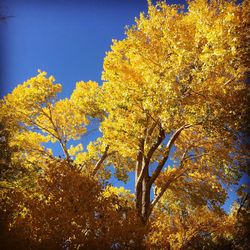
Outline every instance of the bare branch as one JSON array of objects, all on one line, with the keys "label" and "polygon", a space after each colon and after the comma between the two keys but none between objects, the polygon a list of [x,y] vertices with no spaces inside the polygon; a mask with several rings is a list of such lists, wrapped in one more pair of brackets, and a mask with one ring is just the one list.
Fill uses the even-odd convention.
[{"label": "bare branch", "polygon": [[96,176],[95,175],[99,169],[101,165],[104,161],[106,158],[108,154],[109,145],[107,146],[106,146],[105,150],[102,156],[99,160],[95,165],[94,169],[92,173],[92,176]]}]

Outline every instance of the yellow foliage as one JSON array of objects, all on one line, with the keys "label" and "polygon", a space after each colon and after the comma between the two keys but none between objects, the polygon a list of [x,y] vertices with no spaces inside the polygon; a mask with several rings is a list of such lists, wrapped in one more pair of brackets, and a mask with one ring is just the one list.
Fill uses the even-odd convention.
[{"label": "yellow foliage", "polygon": [[[22,233],[36,242],[54,241],[57,248],[64,240],[71,240],[73,248],[96,248],[98,243],[108,248],[118,242],[124,247],[141,249],[144,242],[152,249],[200,249],[201,234],[209,234],[209,244],[218,244],[220,238],[228,240],[236,232],[232,229],[238,220],[235,214],[227,216],[220,210],[227,197],[226,187],[237,184],[242,174],[238,169],[248,156],[241,151],[241,138],[246,131],[246,120],[248,113],[249,88],[246,83],[249,66],[249,0],[237,5],[236,1],[204,0],[188,1],[188,11],[177,5],[172,6],[162,1],[153,4],[148,0],[148,12],[140,14],[134,25],[126,30],[126,37],[120,41],[114,40],[110,51],[106,54],[102,76],[104,82],[101,87],[94,81],[78,82],[71,96],[62,100],[56,99],[62,85],[56,84],[53,76],[47,77],[45,72],[39,71],[38,75],[19,85],[0,102],[0,122],[4,122],[8,137],[6,144],[9,150],[7,167],[24,166],[30,175],[25,176],[29,180],[30,188],[26,190],[20,182],[15,182],[13,196],[18,202],[17,207],[6,198],[6,191],[0,193],[10,203],[13,214],[12,226],[29,228]],[[125,189],[106,185],[111,173],[109,166],[114,166],[116,179],[126,181],[130,172],[135,171],[135,196]],[[86,146],[82,140],[87,131],[87,126],[98,119],[101,136]],[[56,143],[61,146],[64,156],[54,157],[47,143]],[[78,146],[71,145],[71,140],[79,140]],[[137,227],[131,235],[129,230],[133,230],[134,219]],[[10,184],[3,181],[4,189]],[[98,181],[104,182],[106,186],[102,186]],[[145,236],[147,228],[150,232]]]}]

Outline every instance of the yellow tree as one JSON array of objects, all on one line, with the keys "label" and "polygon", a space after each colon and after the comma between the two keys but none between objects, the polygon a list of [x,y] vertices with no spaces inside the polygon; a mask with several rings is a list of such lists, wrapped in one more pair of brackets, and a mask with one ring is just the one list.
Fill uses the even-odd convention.
[{"label": "yellow tree", "polygon": [[[140,238],[144,232],[137,217],[132,203],[133,195],[123,188],[117,188],[109,186],[105,188],[96,180],[90,175],[70,166],[66,161],[55,161],[51,162],[45,171],[45,175],[35,179],[36,184],[36,188],[32,190],[24,190],[17,188],[8,192],[8,199],[13,202],[4,203],[5,209],[13,215],[7,221],[9,225],[8,229],[1,236],[1,245],[7,249],[57,249],[67,245],[74,249],[111,249],[112,245],[116,244],[123,248],[136,246],[138,237]],[[10,242],[9,237],[15,238]],[[5,215],[7,212],[1,214]]]},{"label": "yellow tree", "polygon": [[[223,210],[217,207],[212,208],[207,206],[201,199],[208,200],[212,200],[212,196],[218,196],[217,192],[209,192],[207,185],[214,185],[209,182],[202,186],[202,190],[197,190],[196,183],[189,185],[184,189],[184,185],[178,182],[170,186],[165,192],[154,211],[153,216],[149,219],[150,231],[149,229],[146,245],[151,249],[222,249],[230,243],[234,231],[236,219],[232,216],[227,215]],[[188,192],[187,189],[191,189],[195,189],[195,192]],[[198,192],[202,192],[203,196],[196,193]]]},{"label": "yellow tree", "polygon": [[171,211],[171,215],[167,210],[156,211],[154,220],[152,221],[150,231],[148,234],[147,242],[147,246],[151,249],[220,249],[221,242],[218,242],[218,238],[220,241],[224,240],[227,244],[226,240],[230,238],[234,230],[234,220],[221,212],[210,211],[207,207],[199,207],[191,210],[188,209]]},{"label": "yellow tree", "polygon": [[[134,196],[124,189],[119,189],[109,186],[105,187],[98,180],[92,177],[98,172],[98,176],[106,179],[106,174],[100,175],[100,168],[107,153],[107,148],[100,140],[89,145],[87,153],[83,151],[83,145],[72,146],[71,141],[80,139],[86,132],[86,127],[92,117],[103,119],[104,112],[96,105],[96,98],[101,98],[100,88],[96,82],[78,82],[75,90],[69,99],[58,100],[56,95],[61,89],[61,84],[55,84],[53,76],[47,77],[45,72],[40,71],[38,75],[19,85],[1,101],[0,119],[1,125],[1,158],[0,199],[1,219],[0,223],[2,227],[1,236],[2,245],[7,248],[15,248],[21,244],[25,248],[43,248],[54,249],[66,244],[76,248],[110,249],[114,244],[125,247],[137,246],[138,234],[140,239],[143,232],[132,202]],[[64,156],[60,157],[54,156],[52,150],[48,147],[47,142],[58,143],[61,147]],[[9,242],[8,238],[15,238],[14,241]],[[14,174],[19,171],[19,176]],[[21,170],[25,173],[20,175]]]},{"label": "yellow tree", "polygon": [[[15,89],[1,101],[0,117],[7,125],[10,148],[18,148],[11,158],[12,163],[19,162],[26,168],[40,175],[44,174],[55,158],[49,148],[45,147],[47,142],[56,142],[61,146],[67,166],[88,172],[92,177],[109,178],[103,167],[113,165],[116,170],[116,177],[125,181],[128,173],[133,171],[135,175],[135,200],[137,212],[141,221],[146,224],[155,209],[161,209],[163,196],[168,204],[178,204],[190,200],[197,206],[197,215],[201,206],[216,210],[226,199],[226,186],[237,183],[241,175],[238,168],[245,160],[241,153],[240,138],[244,132],[244,123],[247,112],[247,104],[249,93],[246,83],[249,61],[249,37],[247,28],[249,27],[249,0],[239,5],[230,1],[215,1],[196,0],[188,3],[188,10],[184,11],[181,7],[168,5],[164,2],[158,2],[154,7],[149,0],[148,13],[140,15],[135,24],[127,30],[125,39],[114,42],[104,61],[103,84],[100,88],[97,83],[91,81],[78,83],[70,98],[61,100],[57,100],[57,94],[61,89],[61,85],[54,83],[55,79],[51,76],[47,78],[45,71],[40,73]],[[84,136],[91,118],[99,119],[102,136],[88,145],[87,151],[83,151],[83,145],[79,144],[75,147],[70,145],[72,140],[77,140]],[[108,193],[113,193],[111,188]]]},{"label": "yellow tree", "polygon": [[[65,158],[68,162],[72,160],[70,155],[84,148],[80,144],[75,147],[69,145],[69,141],[80,139],[86,132],[86,128],[89,123],[90,116],[101,117],[101,112],[93,104],[95,96],[93,93],[98,93],[98,84],[90,81],[86,83],[81,82],[77,83],[77,87],[71,98],[67,98],[62,100],[58,100],[57,95],[61,90],[61,84],[54,84],[54,76],[46,77],[46,72],[39,71],[38,75],[19,85],[0,102],[1,109],[0,114],[1,121],[4,121],[5,127],[4,131],[8,132],[8,144],[10,148],[18,148],[12,156],[12,162],[21,162],[28,169],[44,168],[49,161],[54,159],[51,148],[45,147],[46,142],[59,143]],[[84,110],[76,103],[80,97]],[[84,93],[80,95],[78,90],[79,86],[84,89]]]},{"label": "yellow tree", "polygon": [[[116,152],[119,160],[123,159],[123,168],[129,171],[135,169],[135,183],[136,205],[140,218],[146,223],[154,208],[166,191],[178,182],[178,188],[185,189],[187,197],[195,195],[198,203],[217,205],[226,198],[222,186],[236,183],[239,178],[238,166],[242,160],[239,143],[239,130],[243,130],[243,122],[246,117],[247,102],[249,92],[245,83],[249,64],[249,37],[246,32],[249,25],[249,0],[240,5],[230,1],[215,1],[198,0],[189,2],[187,13],[179,6],[170,6],[163,2],[158,2],[154,7],[149,0],[148,14],[140,14],[135,25],[128,29],[126,38],[121,41],[113,41],[113,44],[104,61],[103,83],[103,108],[107,115],[101,124],[103,139],[109,147],[109,152]],[[210,200],[203,199],[201,190],[205,187],[204,181],[208,183],[205,190],[208,196],[212,193],[216,193],[215,197]],[[150,193],[153,186],[157,187],[154,197],[150,200]],[[114,160],[113,165],[119,167],[118,161]],[[178,199],[178,191],[175,198]]]}]

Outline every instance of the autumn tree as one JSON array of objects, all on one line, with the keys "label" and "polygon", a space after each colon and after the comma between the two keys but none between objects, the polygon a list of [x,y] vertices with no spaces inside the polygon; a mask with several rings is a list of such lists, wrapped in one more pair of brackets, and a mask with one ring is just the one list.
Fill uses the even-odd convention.
[{"label": "autumn tree", "polygon": [[[115,168],[115,176],[120,180],[126,181],[129,173],[133,172],[135,176],[135,191],[129,207],[136,210],[137,217],[149,230],[157,227],[168,234],[165,238],[159,233],[149,232],[147,239],[141,234],[140,243],[155,247],[174,244],[174,250],[186,247],[202,234],[220,232],[221,228],[216,226],[222,214],[230,230],[232,222],[220,209],[227,197],[227,188],[233,184],[237,184],[242,174],[248,155],[241,147],[242,138],[245,134],[249,90],[246,82],[249,70],[249,0],[239,5],[233,1],[205,0],[189,1],[187,12],[183,7],[169,5],[164,2],[158,2],[155,6],[148,0],[148,13],[141,13],[133,26],[126,31],[126,38],[120,41],[114,41],[104,60],[103,83],[101,87],[94,81],[78,82],[71,96],[60,101],[57,96],[61,89],[61,85],[55,82],[54,77],[40,71],[38,75],[19,85],[1,101],[0,116],[5,125],[5,130],[8,135],[8,145],[11,155],[5,155],[13,166],[19,165],[33,175],[28,178],[28,190],[35,190],[42,198],[42,205],[38,207],[32,203],[34,198],[27,198],[26,204],[33,204],[24,222],[27,228],[32,228],[33,238],[39,241],[38,233],[45,237],[55,238],[51,224],[46,230],[37,216],[42,213],[45,221],[62,206],[68,208],[71,222],[78,228],[79,214],[75,217],[74,209],[80,212],[83,198],[80,190],[81,182],[93,190],[100,185],[99,181],[106,183],[111,175],[109,165]],[[81,198],[77,199],[77,208],[70,206],[72,191],[69,187],[62,189],[67,204],[61,204],[58,186],[69,185],[68,180],[76,180],[74,191]],[[88,126],[95,122],[99,122],[102,135],[88,145],[83,145]],[[105,184],[96,192],[104,203],[116,192],[113,187]],[[59,236],[60,240],[73,237],[70,229],[53,215],[51,219],[56,227],[65,227],[66,236]],[[60,146],[63,154],[61,158],[53,154],[51,142]],[[58,203],[54,211],[47,206],[50,193]],[[63,172],[69,179],[60,177],[60,172],[55,171],[58,162],[64,162]],[[116,204],[123,212],[130,195],[126,191],[126,198]],[[118,242],[126,242],[140,236],[135,233],[124,239],[115,238],[114,244]],[[103,205],[93,196],[92,213]],[[53,178],[49,181],[44,181],[39,191],[38,178]],[[114,220],[122,221],[120,217],[110,208]],[[91,224],[96,228],[97,219],[92,217]],[[107,219],[102,222],[112,232],[108,223]],[[18,186],[23,194],[22,181]],[[101,231],[96,235],[95,242],[101,235]],[[86,236],[77,233],[81,239]],[[194,219],[203,216],[198,222]],[[100,214],[109,214],[106,210]],[[72,143],[81,140],[80,144]],[[53,186],[48,189],[52,180]],[[80,229],[85,230],[82,223]],[[108,238],[111,234],[103,234]],[[163,220],[167,225],[160,224]],[[85,243],[90,239],[80,241]]]},{"label": "autumn tree", "polygon": [[[56,93],[60,91],[60,84],[54,84],[54,77],[47,78],[45,72],[40,72],[37,76],[18,86],[12,93],[5,97],[1,105],[1,119],[6,122],[3,128],[2,158],[8,170],[12,168],[19,173],[17,165],[26,172],[24,178],[20,175],[13,179],[14,174],[6,176],[7,171],[3,171],[4,175],[1,179],[1,209],[5,233],[0,240],[6,248],[15,248],[21,244],[24,249],[55,249],[68,244],[74,248],[81,248],[110,249],[114,244],[123,247],[136,247],[138,235],[143,235],[144,230],[140,225],[132,201],[134,196],[126,190],[104,185],[92,176],[102,162],[88,156],[78,164],[79,159],[74,161],[74,156],[78,151],[82,151],[82,145],[68,146],[68,140],[78,139],[85,133],[88,122],[87,115],[91,118],[93,106],[85,104],[85,109],[77,108],[73,101],[75,93],[70,99],[56,100]],[[51,148],[45,147],[46,142],[56,143],[61,147],[64,157],[53,156]],[[99,87],[95,82],[78,83],[90,91]],[[106,179],[105,171],[99,171],[99,178]],[[95,109],[95,117],[101,116],[101,112]],[[9,242],[8,238],[15,238],[14,242]],[[84,158],[84,152],[80,155]],[[82,100],[85,95],[81,95]]]},{"label": "autumn tree", "polygon": [[[129,159],[129,164],[124,163],[128,171],[135,169],[135,182],[136,204],[140,218],[146,223],[154,208],[167,190],[172,189],[177,181],[179,190],[184,189],[188,198],[195,195],[197,202],[213,206],[223,202],[227,198],[222,184],[229,185],[237,183],[240,177],[237,165],[243,160],[239,151],[239,132],[244,130],[242,124],[246,117],[246,107],[249,92],[245,83],[248,70],[249,39],[246,34],[249,24],[248,1],[238,6],[234,2],[197,0],[189,3],[188,12],[183,11],[179,6],[170,6],[163,2],[159,2],[155,7],[149,2],[148,14],[141,14],[134,26],[127,30],[127,37],[121,41],[114,41],[111,50],[104,59],[103,86],[104,97],[103,108],[108,113],[101,125],[104,140],[110,146],[109,151],[119,154],[119,159]],[[153,187],[157,187],[153,200],[150,199],[150,193]],[[113,165],[117,167],[117,162],[113,160]],[[177,203],[179,195],[177,191],[176,195]],[[207,196],[204,200],[204,191]]]},{"label": "autumn tree", "polygon": [[[9,193],[9,199],[14,200],[17,205],[13,204],[6,207],[12,208],[14,215],[10,222],[10,234],[14,235],[17,239],[12,244],[17,246],[21,244],[23,249],[61,249],[67,246],[73,249],[111,249],[114,244],[118,245],[122,248],[136,247],[138,236],[143,233],[143,229],[140,225],[140,221],[136,220],[136,214],[132,202],[133,196],[127,191],[122,188],[117,188],[108,186],[103,188],[100,183],[89,175],[69,166],[67,162],[63,161],[52,162],[44,174],[36,178],[37,188],[32,190],[23,190],[20,188]],[[11,245],[6,238],[2,243],[8,250]]]}]

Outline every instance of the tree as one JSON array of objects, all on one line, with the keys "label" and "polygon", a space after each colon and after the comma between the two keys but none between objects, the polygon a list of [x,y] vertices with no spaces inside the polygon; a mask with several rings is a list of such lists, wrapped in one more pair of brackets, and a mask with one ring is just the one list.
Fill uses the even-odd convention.
[{"label": "tree", "polygon": [[[11,228],[18,237],[34,244],[38,249],[56,249],[68,243],[74,249],[111,249],[113,244],[118,244],[121,246],[131,245],[131,239],[136,245],[136,238],[141,233],[139,225],[135,217],[136,213],[133,210],[130,194],[122,189],[106,187],[102,187],[97,181],[86,174],[80,172],[76,169],[69,168],[68,163],[64,161],[53,162],[51,167],[49,167],[44,176],[40,176],[37,180],[38,184],[35,192],[17,190],[10,194],[19,206],[14,207],[16,215],[11,222]],[[123,214],[125,207],[129,216],[125,219]],[[131,233],[135,234],[132,237]]]},{"label": "tree", "polygon": [[[246,35],[246,29],[249,25],[249,15],[247,11],[248,1],[238,6],[234,2],[198,0],[189,2],[188,12],[183,11],[178,6],[172,7],[160,1],[155,7],[149,2],[148,15],[141,14],[135,25],[127,31],[127,37],[121,41],[114,41],[112,49],[107,55],[104,61],[103,83],[104,97],[104,108],[108,115],[101,124],[104,139],[110,147],[110,151],[118,152],[121,158],[130,158],[135,166],[136,178],[135,188],[137,209],[142,221],[146,222],[151,214],[153,209],[163,195],[176,181],[183,182],[183,189],[192,183],[206,180],[209,184],[208,192],[216,192],[222,198],[223,194],[222,183],[229,185],[237,182],[239,178],[238,164],[242,159],[239,150],[239,130],[243,131],[242,123],[247,117],[247,109],[248,89],[245,82],[247,76],[249,47],[244,46],[250,42]],[[158,186],[157,193],[151,202],[150,198],[150,191],[153,186]],[[167,169],[165,165],[169,162],[170,154],[172,154],[172,166]],[[197,183],[196,190],[201,191],[201,186]],[[193,189],[188,189],[186,193],[193,193]],[[217,202],[216,198],[213,203]]]},{"label": "tree", "polygon": [[[138,219],[137,221],[135,210],[132,202],[133,196],[127,191],[122,188],[117,188],[109,186],[104,187],[96,180],[86,173],[82,173],[72,165],[63,160],[59,160],[51,162],[44,174],[33,180],[37,183],[36,188],[23,190],[21,187],[10,190],[5,198],[10,201],[4,203],[3,215],[7,216],[10,211],[11,217],[6,219],[7,229],[1,237],[1,245],[8,249],[53,249],[64,248],[67,244],[70,248],[77,249],[112,249],[112,246],[116,244],[123,248],[136,247],[137,243],[137,238],[145,232]],[[14,238],[15,240],[10,242],[9,238]]]},{"label": "tree", "polygon": [[[206,207],[202,207],[191,210],[172,211],[171,209],[172,214],[167,211],[158,211],[156,219],[152,223],[152,227],[149,234],[148,243],[150,249],[219,249],[219,245],[223,239],[228,239],[227,235],[233,232],[234,225],[233,221],[229,219],[227,215],[213,211],[209,211]],[[220,241],[218,244],[218,237]]]},{"label": "tree", "polygon": [[[219,232],[221,227],[215,226],[221,215],[227,218],[220,208],[227,196],[227,187],[238,182],[242,174],[240,167],[244,165],[248,156],[241,146],[241,138],[246,131],[245,124],[248,109],[249,89],[246,83],[249,70],[249,38],[248,34],[249,20],[249,0],[239,5],[231,1],[216,1],[196,0],[188,3],[188,12],[179,6],[171,6],[162,1],[154,5],[149,1],[148,13],[140,15],[135,24],[126,31],[126,39],[114,42],[104,61],[103,85],[99,86],[96,82],[79,82],[69,98],[58,100],[57,93],[61,91],[61,84],[56,84],[53,76],[47,77],[46,73],[40,71],[37,76],[18,86],[2,100],[0,114],[8,132],[8,147],[14,149],[10,164],[18,164],[33,174],[29,185],[42,195],[42,205],[30,210],[29,214],[34,213],[33,223],[41,225],[36,214],[45,214],[44,222],[54,211],[47,208],[45,194],[50,182],[43,182],[44,188],[39,191],[36,180],[59,172],[53,172],[53,166],[62,161],[70,178],[91,184],[89,190],[95,190],[93,183],[99,186],[98,180],[105,183],[111,175],[108,166],[114,166],[116,177],[120,180],[127,181],[129,171],[135,173],[135,207],[137,215],[144,227],[159,228],[168,232],[167,238],[157,237],[156,244],[151,241],[155,236],[149,233],[148,242],[153,247],[166,244],[174,244],[174,250],[186,247],[194,240],[205,234]],[[99,122],[102,135],[88,145],[85,151],[81,143],[73,147],[73,140],[84,140],[88,124]],[[60,144],[63,154],[62,160],[54,155],[47,142]],[[54,186],[49,193],[58,192],[58,185],[67,185],[67,178],[60,179],[60,176],[53,180]],[[46,229],[41,226],[37,229],[44,238],[47,232],[57,232],[53,229]],[[92,214],[102,204],[93,196]],[[116,238],[109,242],[129,242],[137,233],[122,240]],[[106,189],[105,185],[95,194],[101,198]],[[55,226],[64,227],[69,234],[58,241],[71,237],[66,224]],[[169,223],[168,227],[159,226],[162,218]],[[118,202],[122,212],[127,202]],[[148,243],[141,233],[140,244]],[[176,228],[171,230],[171,221],[176,221]],[[81,196],[77,184],[73,191]],[[122,220],[112,212],[113,220]],[[24,222],[27,228],[30,222],[25,216]],[[91,224],[95,228],[96,219],[92,217]],[[198,221],[193,220],[202,214],[205,216]],[[178,230],[178,240],[172,237]],[[194,227],[189,229],[185,223],[190,223]],[[111,186],[107,193],[115,192]],[[79,236],[85,242],[89,241],[83,236]],[[82,177],[82,173],[87,173],[88,178]],[[61,196],[55,195],[57,202]],[[66,208],[74,214],[71,207]],[[64,196],[69,197],[66,189]],[[183,217],[187,222],[182,224]],[[189,233],[192,237],[186,238]]]}]

